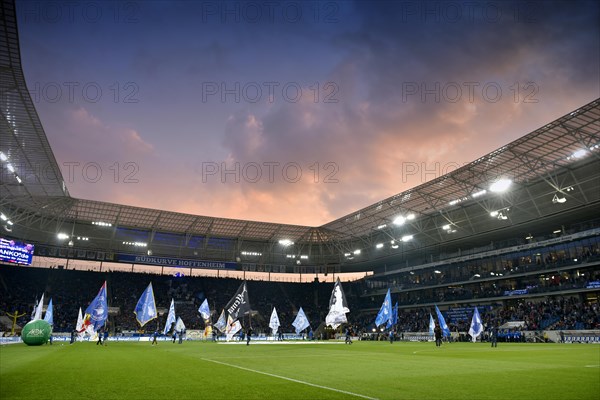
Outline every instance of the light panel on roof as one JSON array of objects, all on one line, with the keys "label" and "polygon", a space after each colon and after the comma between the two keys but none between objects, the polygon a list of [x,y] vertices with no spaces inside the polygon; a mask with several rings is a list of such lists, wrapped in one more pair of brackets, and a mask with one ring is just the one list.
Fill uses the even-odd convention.
[{"label": "light panel on roof", "polygon": [[493,192],[496,193],[500,193],[505,191],[511,186],[512,182],[512,180],[504,178],[498,180],[493,183],[492,184],[489,189]]}]

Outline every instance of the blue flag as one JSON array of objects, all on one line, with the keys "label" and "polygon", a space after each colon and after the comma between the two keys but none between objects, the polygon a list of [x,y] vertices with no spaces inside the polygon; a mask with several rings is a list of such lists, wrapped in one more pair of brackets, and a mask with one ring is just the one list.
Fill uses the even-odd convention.
[{"label": "blue flag", "polygon": [[469,331],[469,334],[472,338],[473,342],[475,342],[477,337],[483,332],[483,326],[480,315],[478,311],[477,307],[475,307]]},{"label": "blue flag", "polygon": [[434,335],[435,325],[434,319],[433,318],[430,312],[429,330],[429,335],[432,336]]},{"label": "blue flag", "polygon": [[303,330],[310,326],[309,322],[302,308],[301,306],[296,317],[293,323],[292,324],[295,328],[296,334],[298,334]]},{"label": "blue flag", "polygon": [[52,297],[49,301],[45,315],[44,320],[50,324],[52,327],[53,325],[53,308]]},{"label": "blue flag", "polygon": [[398,323],[398,302],[396,302],[394,306],[392,316],[388,321],[386,327],[387,328],[389,329],[390,328]]},{"label": "blue flag", "polygon": [[134,310],[134,314],[136,314],[136,318],[142,327],[148,322],[156,318],[157,318],[157,313],[155,301],[153,292],[152,283],[150,283],[147,288],[142,294]]},{"label": "blue flag", "polygon": [[205,299],[201,305],[198,310],[205,322],[208,322],[210,318],[210,311],[207,299]]},{"label": "blue flag", "polygon": [[450,331],[448,327],[442,314],[436,304],[435,307],[438,319],[438,322],[442,331],[444,337],[449,336],[450,336]]},{"label": "blue flag", "polygon": [[104,326],[105,322],[108,317],[108,310],[106,286],[106,282],[104,282],[98,294],[86,309],[83,324],[81,329],[85,330],[90,326],[92,326],[94,331],[97,331]]},{"label": "blue flag", "polygon": [[375,326],[379,326],[388,321],[392,316],[392,312],[391,293],[389,288],[388,290],[383,303],[379,311],[375,321]]},{"label": "blue flag", "polygon": [[174,329],[174,324],[176,323],[176,319],[175,308],[174,299],[172,299],[169,310],[168,315],[163,333],[165,335],[173,329]]}]

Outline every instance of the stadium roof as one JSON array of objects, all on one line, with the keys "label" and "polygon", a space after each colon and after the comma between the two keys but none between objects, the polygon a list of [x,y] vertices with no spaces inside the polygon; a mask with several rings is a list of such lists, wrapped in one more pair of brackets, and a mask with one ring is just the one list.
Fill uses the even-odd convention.
[{"label": "stadium roof", "polygon": [[[73,198],[69,194],[57,163],[27,89],[21,65],[14,3],[2,2],[0,53],[0,148],[2,159],[0,210],[9,217],[13,225],[4,227],[10,231],[15,227],[16,236],[50,243],[58,231],[69,225],[73,231],[76,224],[86,226],[100,222],[119,228],[147,231],[151,242],[156,232],[179,234],[186,238],[177,251],[180,256],[191,236],[234,239],[237,243],[230,252],[199,255],[206,257],[235,258],[247,241],[261,254],[260,262],[278,262],[266,253],[286,253],[282,250],[274,250],[274,244],[283,239],[294,241],[296,253],[311,253],[311,263],[338,263],[351,262],[348,256],[358,249],[369,249],[370,258],[393,254],[398,246],[395,242],[407,242],[416,234],[419,240],[412,248],[425,247],[500,229],[495,218],[490,218],[490,212],[499,213],[510,225],[518,225],[572,209],[584,209],[591,214],[600,200],[600,100],[596,100],[526,135],[521,138],[450,173],[393,196],[319,227],[260,222],[202,216]],[[511,180],[515,189],[503,196],[490,191],[490,184],[501,178]],[[109,247],[118,252],[120,244],[113,234],[98,238],[97,247]],[[385,252],[370,252],[377,245],[388,241],[394,246],[385,246]],[[402,224],[393,224],[400,215]],[[559,207],[553,196],[560,196]]]},{"label": "stadium roof", "polygon": [[19,197],[24,196],[69,196],[62,175],[35,109],[25,82],[21,64],[17,27],[14,6],[13,2],[2,2],[0,25],[0,75],[1,117],[0,121],[1,135],[1,150],[23,181],[27,178],[26,184],[19,184],[12,172],[7,170],[7,163],[3,162],[2,179],[2,186],[3,196]]},{"label": "stadium roof", "polygon": [[[571,164],[577,159],[593,152],[593,157],[598,158],[600,154],[597,147],[600,143],[600,102],[596,100],[532,132],[527,135],[452,172],[414,188],[403,192],[327,224],[323,227],[339,233],[346,238],[354,235],[363,236],[382,224],[389,224],[400,214],[414,213],[418,216],[442,213],[446,211],[453,205],[458,205],[482,190],[489,191],[490,186],[496,179],[509,178],[516,184],[525,184],[555,174],[562,169],[569,169]],[[584,151],[588,153],[576,153]]]}]

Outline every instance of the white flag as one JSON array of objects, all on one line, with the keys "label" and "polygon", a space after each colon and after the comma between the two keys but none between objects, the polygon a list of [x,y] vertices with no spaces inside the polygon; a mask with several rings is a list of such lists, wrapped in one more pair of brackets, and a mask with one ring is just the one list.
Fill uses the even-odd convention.
[{"label": "white flag", "polygon": [[34,314],[32,318],[32,320],[38,320],[42,319],[43,305],[44,298],[44,294],[42,294],[42,296],[35,308]]},{"label": "white flag", "polygon": [[469,335],[472,337],[472,341],[475,342],[477,337],[483,332],[483,326],[477,307],[475,307],[474,313],[472,319],[469,331]]},{"label": "white flag", "polygon": [[434,319],[433,318],[430,312],[429,330],[429,335],[432,336],[434,335],[435,325]]},{"label": "white flag", "polygon": [[240,321],[238,320],[233,321],[233,320],[230,315],[229,317],[228,315],[226,334],[226,341],[230,341],[236,333],[240,331],[242,328]]},{"label": "white flag", "polygon": [[272,330],[273,335],[276,335],[280,326],[280,321],[275,307],[274,306],[270,319],[269,326]]},{"label": "white flag", "polygon": [[303,330],[310,326],[309,322],[301,306],[296,317],[293,323],[291,324],[295,327],[296,333],[297,334],[298,334]]},{"label": "white flag", "polygon": [[221,333],[226,332],[227,326],[227,321],[224,310],[222,310],[222,311],[219,318],[217,322],[215,323],[214,328],[218,329]]},{"label": "white flag", "polygon": [[84,332],[83,331],[83,316],[81,307],[80,306],[79,311],[76,326],[76,328],[75,328],[77,332],[79,337],[82,337]]},{"label": "white flag", "polygon": [[179,332],[180,332],[186,328],[181,318],[179,317],[178,316],[177,321],[175,326],[175,330]]},{"label": "white flag", "polygon": [[176,322],[175,308],[174,299],[172,299],[169,310],[168,315],[163,333],[165,335],[173,328],[173,324],[177,323]]}]

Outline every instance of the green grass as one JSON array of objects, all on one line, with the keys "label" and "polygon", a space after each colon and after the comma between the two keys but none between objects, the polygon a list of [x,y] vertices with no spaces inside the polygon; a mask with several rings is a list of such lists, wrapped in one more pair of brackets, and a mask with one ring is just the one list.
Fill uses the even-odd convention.
[{"label": "green grass", "polygon": [[208,399],[212,400],[223,399],[358,399],[362,398],[391,399],[541,399],[545,400],[584,399],[598,400],[600,395],[600,346],[587,344],[501,344],[494,350],[487,344],[455,343],[436,348],[433,343],[356,342],[350,346],[341,344],[267,345],[230,345],[210,343],[188,342],[181,345],[164,342],[152,347],[149,342],[131,343],[110,343],[105,348],[91,343],[61,344],[55,342],[54,346],[30,347],[20,344],[0,347],[0,399]]}]

